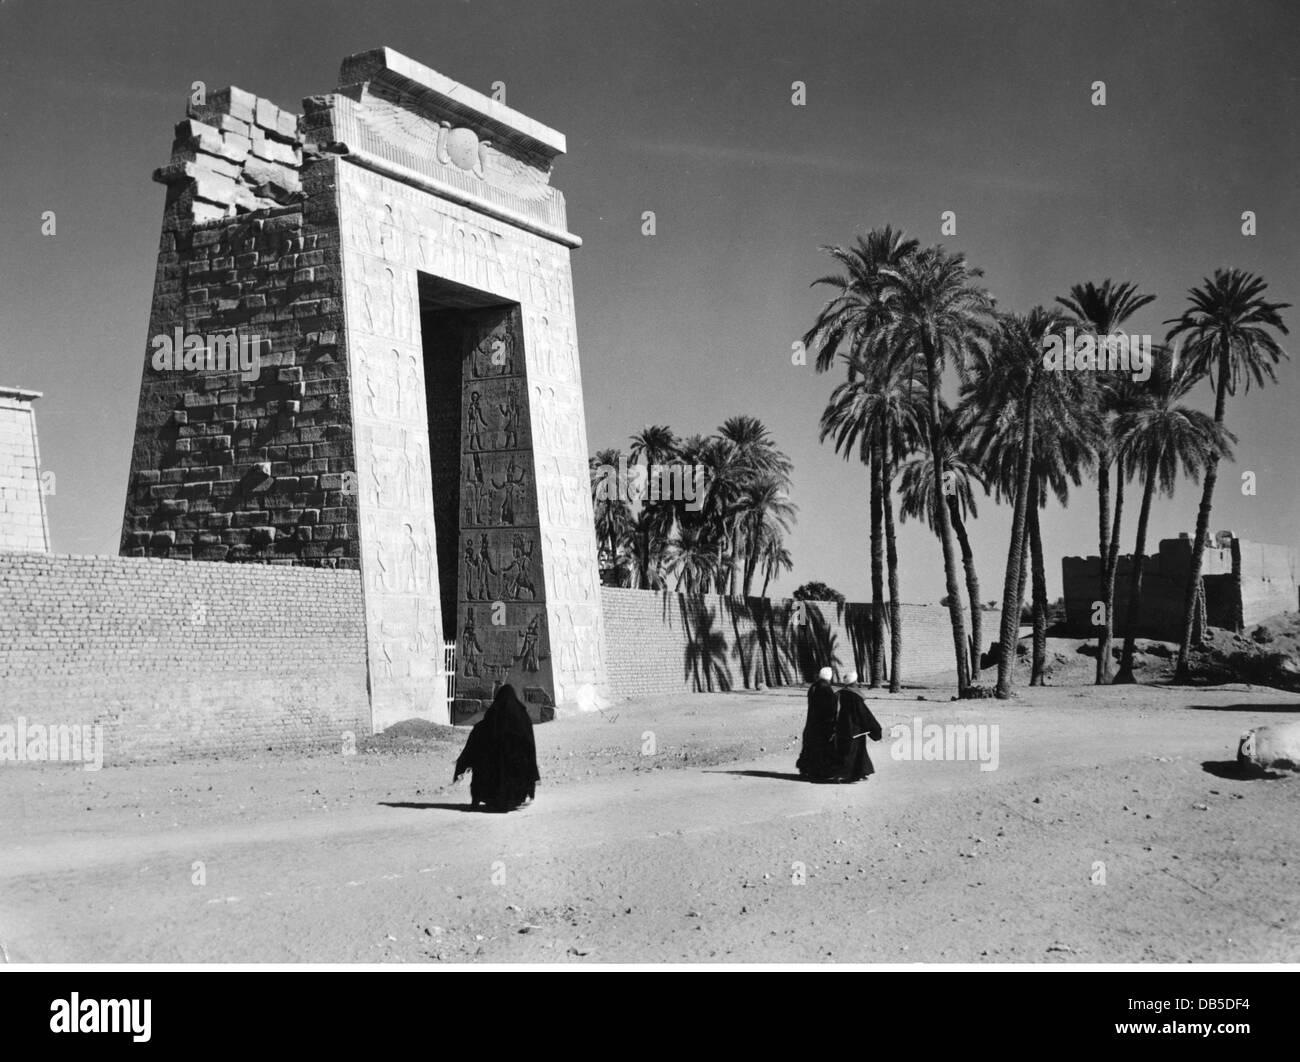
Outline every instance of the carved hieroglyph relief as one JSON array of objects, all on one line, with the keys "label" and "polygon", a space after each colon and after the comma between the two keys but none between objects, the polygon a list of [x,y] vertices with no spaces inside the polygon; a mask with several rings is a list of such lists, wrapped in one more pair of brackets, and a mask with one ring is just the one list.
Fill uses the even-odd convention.
[{"label": "carved hieroglyph relief", "polygon": [[[461,499],[458,536],[458,630],[444,635],[457,641],[458,685],[488,695],[503,675],[529,671],[554,700],[558,713],[592,705],[605,691],[604,649],[568,247],[347,162],[340,161],[338,187],[363,560],[376,727],[414,716],[446,721],[449,717],[439,674],[444,632],[440,628],[418,276],[421,271],[517,305],[510,329],[488,333],[468,356],[462,401]],[[506,622],[493,623],[493,605],[503,603]]]}]

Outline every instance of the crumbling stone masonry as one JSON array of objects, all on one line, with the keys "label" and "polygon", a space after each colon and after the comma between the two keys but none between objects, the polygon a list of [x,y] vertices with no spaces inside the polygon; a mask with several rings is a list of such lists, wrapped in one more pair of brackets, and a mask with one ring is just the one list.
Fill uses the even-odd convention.
[{"label": "crumbling stone masonry", "polygon": [[[1208,537],[1201,566],[1207,624],[1239,633],[1271,616],[1296,609],[1300,599],[1296,551],[1291,547],[1247,541],[1226,530]],[[1178,538],[1161,540],[1155,553],[1145,558],[1137,630],[1139,636],[1175,641],[1182,637],[1184,595],[1191,561],[1191,539],[1185,533]],[[1099,596],[1100,562],[1097,557],[1063,557],[1062,567],[1066,622],[1072,634],[1085,638],[1096,632],[1093,620]],[[1129,583],[1133,561],[1132,554],[1118,558],[1114,609],[1116,633],[1126,634]]]},{"label": "crumbling stone masonry", "polygon": [[569,256],[581,241],[567,232],[563,196],[549,184],[551,165],[566,147],[562,135],[385,47],[345,59],[335,92],[306,99],[298,116],[233,87],[210,95],[177,127],[171,162],[154,174],[167,191],[121,547],[123,555],[354,568],[362,573],[374,729],[408,717],[450,721],[441,674],[445,639],[457,642],[457,722],[472,717],[503,682],[515,683],[537,719],[592,704],[605,693],[604,646]]}]

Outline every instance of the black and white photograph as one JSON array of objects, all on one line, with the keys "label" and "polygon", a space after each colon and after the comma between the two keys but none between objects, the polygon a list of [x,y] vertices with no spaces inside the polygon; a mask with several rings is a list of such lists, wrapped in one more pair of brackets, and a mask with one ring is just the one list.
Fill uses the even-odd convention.
[{"label": "black and white photograph", "polygon": [[[847,991],[998,996],[992,975],[1137,978],[1077,1025],[1080,1045],[1169,1038],[1266,1044],[1300,960],[1300,11],[1287,0],[0,0],[0,972],[46,989],[34,1027],[57,1041],[93,1033],[163,1043],[167,988],[216,1013],[251,973],[345,973],[371,1007],[395,990],[417,1011],[452,982],[374,981],[397,968],[477,974],[824,972],[894,978]],[[1045,1000],[1082,991],[1041,977],[1016,983]],[[121,972],[113,999],[71,973]],[[221,975],[205,1005],[187,977]]]}]

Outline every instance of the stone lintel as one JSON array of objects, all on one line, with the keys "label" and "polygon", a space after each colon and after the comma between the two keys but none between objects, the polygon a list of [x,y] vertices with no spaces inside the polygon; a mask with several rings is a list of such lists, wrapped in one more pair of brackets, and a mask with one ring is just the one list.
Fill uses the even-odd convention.
[{"label": "stone lintel", "polygon": [[546,224],[508,206],[484,200],[478,195],[455,187],[446,182],[360,148],[349,147],[342,157],[369,170],[410,186],[471,208],[521,229],[551,240],[571,249],[581,248],[582,240],[564,227]]},{"label": "stone lintel", "polygon": [[512,146],[522,153],[541,157],[547,164],[566,152],[566,139],[564,135],[481,93],[467,87],[387,47],[382,47],[353,55],[342,61],[339,90],[365,82],[377,81],[397,89],[436,117],[454,118],[469,127],[488,134],[495,143]]},{"label": "stone lintel", "polygon": [[22,402],[32,402],[44,396],[43,392],[27,389],[8,386],[0,385],[0,398],[4,398],[13,399]]}]

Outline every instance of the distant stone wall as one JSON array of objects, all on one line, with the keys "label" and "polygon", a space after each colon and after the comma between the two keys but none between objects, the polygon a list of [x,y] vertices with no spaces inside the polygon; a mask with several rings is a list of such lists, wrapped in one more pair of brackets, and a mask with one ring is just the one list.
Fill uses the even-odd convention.
[{"label": "distant stone wall", "polygon": [[[1206,618],[1209,625],[1238,632],[1272,615],[1298,609],[1297,551],[1285,546],[1244,541],[1228,532],[1219,532],[1204,550],[1202,568],[1206,602]],[[1136,633],[1144,637],[1172,640],[1181,639],[1184,598],[1191,557],[1191,540],[1183,538],[1161,540],[1156,552],[1145,559]],[[1100,600],[1100,561],[1095,557],[1063,557],[1062,568],[1067,627],[1072,635],[1086,638],[1096,632],[1093,623],[1094,603]],[[1115,592],[1114,629],[1119,634],[1127,633],[1128,595],[1133,556],[1119,556]]]},{"label": "distant stone wall", "polygon": [[[801,684],[810,681],[820,667],[830,665],[840,674],[851,669],[865,676],[871,644],[871,605],[863,603],[802,602],[707,595],[691,597],[675,593],[601,587],[610,687],[619,696],[752,688],[760,681],[769,685]],[[948,609],[938,606],[906,605],[902,606],[903,650],[901,669],[903,682],[955,669]],[[983,651],[996,639],[1000,621],[1000,611],[982,612]],[[803,604],[806,623],[799,624],[795,606]]]},{"label": "distant stone wall", "polygon": [[1286,611],[1295,611],[1300,605],[1297,576],[1297,555],[1295,550],[1283,546],[1238,540],[1239,566],[1239,584],[1243,626],[1251,626],[1268,617]]},{"label": "distant stone wall", "polygon": [[0,550],[49,551],[48,527],[40,469],[33,403],[40,396],[38,392],[0,386]]},{"label": "distant stone wall", "polygon": [[0,553],[0,725],[16,726],[18,717],[43,725],[103,725],[106,763],[342,743],[343,733],[370,734],[364,614],[360,574],[356,571],[258,565],[201,564],[159,559]]}]

